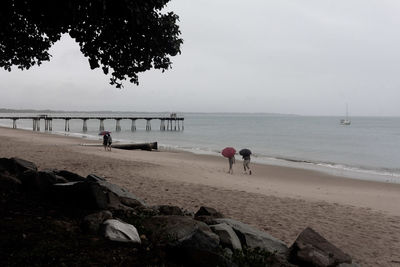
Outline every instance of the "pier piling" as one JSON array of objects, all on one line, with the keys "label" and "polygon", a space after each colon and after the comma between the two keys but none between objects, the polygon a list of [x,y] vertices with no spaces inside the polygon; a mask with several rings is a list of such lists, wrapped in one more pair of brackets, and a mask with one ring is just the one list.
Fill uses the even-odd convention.
[{"label": "pier piling", "polygon": [[45,123],[44,126],[46,131],[52,131],[52,123],[54,119],[64,120],[65,122],[64,129],[65,133],[70,131],[70,123],[69,123],[71,119],[82,120],[83,122],[82,129],[84,133],[88,131],[87,121],[90,119],[95,119],[99,120],[99,131],[105,131],[104,120],[109,119],[114,119],[116,122],[115,130],[120,133],[121,127],[120,121],[124,119],[130,119],[132,123],[131,126],[131,132],[136,131],[136,120],[140,119],[142,120],[146,120],[146,131],[151,131],[151,120],[160,120],[160,131],[183,131],[184,127],[184,117],[177,117],[175,113],[168,117],[162,117],[158,116],[152,117],[133,117],[129,116],[125,117],[117,117],[99,116],[87,117],[73,116],[75,117],[41,115],[31,116],[0,116],[0,119],[12,119],[12,128],[15,129],[17,128],[17,120],[22,119],[32,119],[32,131],[40,131],[40,120],[44,119]]},{"label": "pier piling", "polygon": [[87,132],[87,122],[88,118],[84,118],[82,119],[83,121],[83,129],[82,127],[83,132]]},{"label": "pier piling", "polygon": [[104,120],[106,119],[100,119],[102,118],[99,119],[100,121],[99,131],[104,131],[105,127],[104,129]]},{"label": "pier piling", "polygon": [[120,132],[121,131],[120,120],[122,119],[119,118],[114,119],[116,120],[116,132]]}]

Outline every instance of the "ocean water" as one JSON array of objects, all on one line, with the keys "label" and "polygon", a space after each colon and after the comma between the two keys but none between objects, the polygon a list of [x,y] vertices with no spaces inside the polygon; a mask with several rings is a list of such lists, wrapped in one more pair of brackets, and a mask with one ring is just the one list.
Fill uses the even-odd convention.
[{"label": "ocean water", "polygon": [[[354,178],[394,183],[400,183],[400,117],[351,117],[352,122],[350,126],[339,125],[340,117],[327,117],[261,114],[221,114],[187,113],[178,115],[185,118],[183,131],[160,131],[160,120],[151,120],[152,131],[145,131],[145,120],[136,120],[137,131],[131,132],[131,120],[121,120],[121,132],[115,132],[115,120],[104,120],[105,128],[111,131],[114,142],[132,143],[149,142],[158,142],[161,148],[183,150],[201,154],[211,154],[220,155],[220,151],[227,146],[235,147],[238,151],[243,148],[250,148],[253,153],[252,161],[262,163],[312,169],[328,172],[332,174]],[[82,132],[82,120],[70,120],[70,132],[64,132],[64,120],[53,120],[53,134],[64,134],[91,139],[99,139],[99,120],[91,119],[87,122],[88,132]],[[167,113],[152,114],[124,113],[91,113],[47,114],[51,116],[64,115],[89,117],[103,115],[112,117],[123,116],[168,116]],[[32,129],[32,120],[17,120],[17,128]],[[4,119],[0,121],[1,126],[12,127],[12,120]],[[36,114],[4,113],[0,116],[37,115]],[[44,131],[44,120],[41,124],[41,131]]]}]

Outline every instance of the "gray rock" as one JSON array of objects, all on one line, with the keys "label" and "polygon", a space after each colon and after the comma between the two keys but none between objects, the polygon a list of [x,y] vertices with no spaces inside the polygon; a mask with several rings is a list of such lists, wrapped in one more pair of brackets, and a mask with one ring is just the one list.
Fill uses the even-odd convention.
[{"label": "gray rock", "polygon": [[0,158],[0,172],[4,173],[5,172],[9,173],[10,174],[16,174],[17,176],[21,174],[25,171],[28,170],[36,172],[37,168],[35,164],[31,162],[18,158]]},{"label": "gray rock", "polygon": [[38,174],[37,171],[29,170],[27,170],[18,176],[18,178],[22,183],[23,187],[29,190],[36,190],[37,188],[37,178]]},{"label": "gray rock", "polygon": [[129,207],[134,208],[141,206],[143,206],[144,202],[140,201],[142,200],[136,199],[125,197],[120,197],[119,199],[122,204]]},{"label": "gray rock", "polygon": [[224,223],[230,226],[234,230],[238,237],[241,243],[242,247],[245,246],[251,248],[259,248],[264,250],[270,253],[274,253],[275,252],[282,255],[287,255],[288,251],[288,248],[284,242],[273,237],[267,233],[261,231],[253,227],[238,221],[232,219],[224,218],[218,218],[214,220],[218,223]]},{"label": "gray rock", "polygon": [[129,242],[136,243],[140,244],[141,242],[139,235],[136,229],[133,225],[125,223],[115,219],[109,219],[104,222],[105,229],[104,227],[104,233],[105,237],[109,239],[109,240],[121,242]]},{"label": "gray rock", "polygon": [[146,204],[131,193],[124,189],[101,179],[96,178],[92,175],[90,179],[82,182],[77,182],[57,183],[53,185],[52,194],[54,198],[70,206],[78,205],[85,208],[98,209],[131,210],[136,207]]},{"label": "gray rock", "polygon": [[145,229],[150,231],[152,234],[149,238],[159,243],[167,244],[171,246],[183,246],[181,245],[203,249],[213,249],[217,247],[219,243],[219,237],[211,231],[208,225],[185,216],[168,215],[170,216],[156,216],[149,218],[144,221],[144,225]]},{"label": "gray rock", "polygon": [[157,210],[160,215],[176,215],[183,216],[185,215],[181,208],[177,206],[165,205],[159,205],[157,206],[153,206],[153,208]]},{"label": "gray rock", "polygon": [[221,250],[219,250],[219,237],[211,231],[208,225],[186,216],[181,216],[171,215],[169,216],[155,216],[144,220],[143,225],[146,230],[150,233],[149,239],[154,243],[162,246],[165,245],[169,247],[174,255],[176,255],[183,264],[183,265],[200,266],[227,266],[226,261]]},{"label": "gray rock", "polygon": [[55,174],[64,178],[69,182],[84,181],[85,181],[85,178],[75,173],[65,170],[53,170],[53,171]]},{"label": "gray rock", "polygon": [[307,227],[297,238],[293,244],[290,249],[290,261],[297,264],[305,265],[309,265],[319,267],[325,267],[336,266],[343,263],[348,263],[349,265],[352,261],[351,257],[332,244],[319,234],[311,228]]},{"label": "gray rock", "polygon": [[104,210],[99,212],[87,215],[83,220],[82,226],[85,231],[89,232],[94,234],[98,232],[102,223],[107,220],[112,218],[112,214],[110,211]]},{"label": "gray rock", "polygon": [[222,224],[212,225],[210,226],[211,230],[219,236],[221,245],[224,247],[227,247],[231,249],[237,250],[241,250],[242,248],[241,244],[239,239],[233,230],[230,226],[224,223],[220,223]]},{"label": "gray rock", "polygon": [[68,183],[69,181],[63,177],[58,175],[54,175],[56,176],[56,183]]},{"label": "gray rock", "polygon": [[202,206],[195,214],[195,217],[204,216],[210,216],[214,218],[223,218],[224,216],[224,215],[213,208],[209,207]]},{"label": "gray rock", "polygon": [[0,173],[0,190],[9,192],[10,191],[16,191],[20,189],[22,184],[20,180],[5,173]]},{"label": "gray rock", "polygon": [[44,171],[40,171],[37,173],[36,182],[36,187],[40,192],[44,192],[45,193],[49,192],[53,184],[57,183],[57,179],[55,174],[50,170],[42,170]]},{"label": "gray rock", "polygon": [[98,176],[94,174],[89,174],[86,178],[85,180],[87,181],[96,182],[106,181],[106,179],[102,177]]},{"label": "gray rock", "polygon": [[[122,200],[123,202],[128,203],[129,198],[131,204],[135,202],[135,206],[140,205],[146,206],[145,202],[130,192],[123,188],[117,185],[113,184],[101,179],[96,178],[98,182],[90,182],[92,192],[97,200],[99,207],[104,209],[109,206],[118,207]],[[93,179],[93,174],[87,177]]]},{"label": "gray rock", "polygon": [[65,206],[74,208],[77,207],[81,208],[98,209],[92,195],[91,196],[90,191],[89,184],[85,182],[70,182],[66,183],[57,183],[52,185],[51,191],[51,195],[54,200]]},{"label": "gray rock", "polygon": [[36,171],[38,170],[36,165],[32,162],[24,160],[25,159],[15,158],[11,158],[11,160],[13,160],[15,164],[15,168],[17,173],[18,174],[22,173],[27,170]]}]

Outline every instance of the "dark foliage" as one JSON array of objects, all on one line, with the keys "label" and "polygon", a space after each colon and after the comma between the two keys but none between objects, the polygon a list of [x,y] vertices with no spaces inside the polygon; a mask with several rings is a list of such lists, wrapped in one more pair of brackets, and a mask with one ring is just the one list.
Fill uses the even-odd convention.
[{"label": "dark foliage", "polygon": [[81,52],[88,58],[91,69],[101,68],[105,74],[111,74],[110,84],[120,88],[123,80],[129,79],[132,83],[138,84],[138,73],[143,72],[152,68],[166,70],[171,67],[170,56],[174,56],[179,53],[182,41],[179,37],[180,33],[177,23],[178,16],[172,12],[164,13],[160,12],[170,0],[63,0],[59,1],[49,0],[3,0],[0,5],[0,67],[10,71],[13,65],[21,69],[28,69],[37,64],[50,60],[49,49],[63,34],[67,33],[78,42]]}]

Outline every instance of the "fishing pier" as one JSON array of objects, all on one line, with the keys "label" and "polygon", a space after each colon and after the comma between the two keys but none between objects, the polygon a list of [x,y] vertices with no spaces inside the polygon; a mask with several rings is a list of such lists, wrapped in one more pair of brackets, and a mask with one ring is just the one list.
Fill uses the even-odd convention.
[{"label": "fishing pier", "polygon": [[115,120],[115,131],[120,133],[121,129],[121,120],[131,120],[131,131],[136,131],[136,120],[146,120],[146,131],[151,131],[151,120],[160,120],[160,131],[184,131],[184,117],[178,117],[176,113],[173,113],[168,116],[163,117],[161,116],[148,117],[144,116],[143,117],[123,116],[118,117],[110,116],[54,116],[48,115],[26,116],[0,116],[0,119],[11,119],[13,122],[12,128],[17,129],[17,121],[23,119],[28,120],[32,119],[32,125],[33,131],[40,131],[41,120],[44,120],[45,131],[52,131],[52,124],[53,120],[65,120],[65,131],[69,133],[70,129],[69,124],[70,120],[82,120],[82,131],[86,133],[88,129],[87,124],[88,120],[99,120],[99,131],[105,131],[104,124],[104,120]]}]

